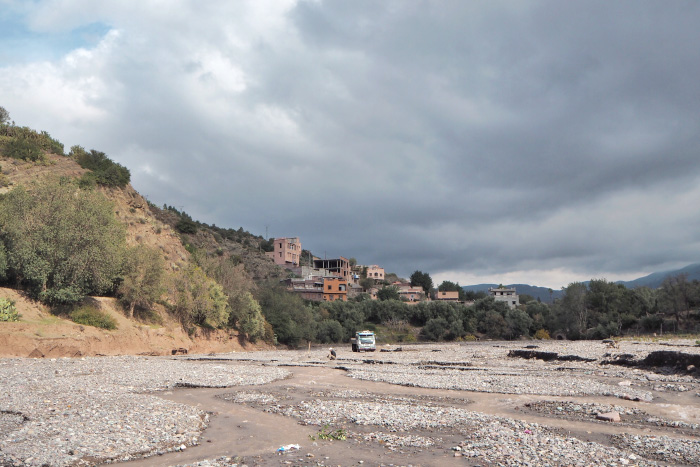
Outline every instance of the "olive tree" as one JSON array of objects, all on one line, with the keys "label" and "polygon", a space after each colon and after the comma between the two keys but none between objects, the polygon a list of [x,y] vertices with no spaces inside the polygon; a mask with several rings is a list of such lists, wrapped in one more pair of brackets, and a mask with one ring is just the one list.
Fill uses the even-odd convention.
[{"label": "olive tree", "polygon": [[19,186],[0,198],[0,238],[6,250],[7,275],[19,284],[27,287],[33,296],[48,304],[73,303],[81,300],[86,294],[99,295],[113,290],[115,282],[120,273],[125,246],[125,229],[113,214],[113,204],[98,191],[82,191],[72,182],[65,179],[45,179],[26,188]]},{"label": "olive tree", "polygon": [[127,249],[124,262],[123,278],[117,292],[121,302],[128,307],[130,319],[134,314],[135,307],[148,309],[158,300],[163,292],[163,280],[165,263],[162,254],[159,250],[142,245]]}]

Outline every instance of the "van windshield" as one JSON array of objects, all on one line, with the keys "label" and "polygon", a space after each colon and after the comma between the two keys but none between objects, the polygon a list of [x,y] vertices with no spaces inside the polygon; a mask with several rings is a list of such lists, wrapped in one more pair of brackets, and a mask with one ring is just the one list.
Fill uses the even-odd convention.
[{"label": "van windshield", "polygon": [[372,336],[360,336],[360,343],[366,344],[370,344],[374,343],[374,337]]}]

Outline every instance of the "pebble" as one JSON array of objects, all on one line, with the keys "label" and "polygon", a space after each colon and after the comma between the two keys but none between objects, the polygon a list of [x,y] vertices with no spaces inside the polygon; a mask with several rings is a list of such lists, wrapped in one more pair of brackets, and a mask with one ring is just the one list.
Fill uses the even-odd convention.
[{"label": "pebble", "polygon": [[[241,385],[262,385],[290,376],[290,366],[329,366],[326,348],[309,351],[272,351],[184,357],[98,357],[75,359],[0,359],[0,379],[3,383],[3,396],[0,400],[0,465],[55,466],[82,465],[87,458],[105,462],[116,462],[195,446],[209,419],[201,410],[160,398],[154,394],[178,387],[233,387]],[[361,391],[318,391],[317,398],[291,404],[261,389],[231,392],[221,397],[234,403],[250,404],[316,425],[343,425],[358,442],[380,443],[391,451],[406,447],[435,449],[443,444],[440,430],[447,427],[461,439],[458,445],[443,449],[466,458],[470,465],[655,465],[669,462],[700,465],[700,443],[692,439],[619,434],[613,447],[566,436],[536,423],[488,415],[452,406],[444,400],[394,397],[367,398]],[[403,352],[359,354],[342,351],[331,365],[345,368],[352,378],[436,389],[456,389],[507,394],[525,394],[559,396],[606,396],[652,402],[654,386],[673,392],[698,391],[697,381],[686,375],[660,374],[599,363],[610,350],[598,342],[550,342],[537,342],[541,350],[596,359],[592,362],[526,360],[506,357],[510,349],[523,348],[523,342],[416,345],[402,345]],[[630,411],[617,405],[558,403],[551,409],[557,412]],[[639,359],[660,347],[655,343],[622,341],[616,352],[630,354]],[[221,457],[186,465],[219,467],[240,466],[240,459]],[[597,376],[626,382],[622,385],[603,382]],[[697,354],[700,350],[689,346],[681,351]]]}]

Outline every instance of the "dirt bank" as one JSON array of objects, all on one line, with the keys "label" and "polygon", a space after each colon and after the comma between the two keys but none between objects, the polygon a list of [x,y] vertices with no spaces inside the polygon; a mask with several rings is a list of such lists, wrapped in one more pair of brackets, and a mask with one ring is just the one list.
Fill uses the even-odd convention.
[{"label": "dirt bank", "polygon": [[47,307],[29,299],[14,289],[0,288],[0,296],[14,301],[21,316],[20,322],[0,322],[0,357],[72,357],[102,355],[170,355],[175,349],[184,349],[189,353],[229,352],[243,350],[252,350],[258,348],[240,340],[237,333],[218,330],[207,332],[199,330],[191,337],[183,330],[179,324],[168,317],[164,310],[157,310],[163,320],[161,325],[148,324],[126,318],[116,300],[112,298],[94,298],[89,300],[117,321],[118,328],[112,331],[76,324],[71,321],[51,314]]}]

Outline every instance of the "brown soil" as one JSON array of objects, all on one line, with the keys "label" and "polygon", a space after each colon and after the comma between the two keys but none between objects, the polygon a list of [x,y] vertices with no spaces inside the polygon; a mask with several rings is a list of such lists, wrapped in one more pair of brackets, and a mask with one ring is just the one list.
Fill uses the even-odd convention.
[{"label": "brown soil", "polygon": [[217,330],[206,333],[200,329],[193,337],[188,336],[177,322],[173,321],[162,308],[156,310],[163,321],[162,325],[149,324],[128,319],[115,299],[98,297],[87,299],[117,321],[118,329],[110,331],[77,324],[67,319],[52,315],[47,307],[29,299],[14,289],[0,288],[0,296],[14,301],[21,316],[20,322],[0,322],[0,357],[72,357],[102,355],[170,355],[175,349],[184,349],[189,353],[231,352],[241,350],[252,350],[258,348],[239,339],[237,333]]}]

